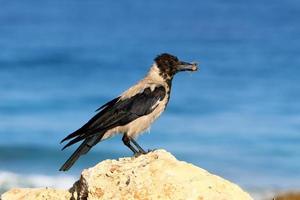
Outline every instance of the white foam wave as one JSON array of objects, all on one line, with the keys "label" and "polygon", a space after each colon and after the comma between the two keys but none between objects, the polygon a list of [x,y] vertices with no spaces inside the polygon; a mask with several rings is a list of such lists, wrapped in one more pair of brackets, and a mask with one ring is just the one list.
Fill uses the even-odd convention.
[{"label": "white foam wave", "polygon": [[79,178],[73,177],[75,176],[61,175],[55,175],[51,176],[39,174],[34,174],[26,175],[5,171],[0,171],[0,193],[10,189],[10,188],[21,187],[51,187],[65,189],[72,187],[73,183]]}]

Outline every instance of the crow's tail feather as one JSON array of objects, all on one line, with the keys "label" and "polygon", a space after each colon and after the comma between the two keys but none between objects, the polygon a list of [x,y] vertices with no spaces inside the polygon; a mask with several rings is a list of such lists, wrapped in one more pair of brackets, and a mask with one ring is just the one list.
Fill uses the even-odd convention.
[{"label": "crow's tail feather", "polygon": [[70,169],[80,156],[86,154],[101,138],[101,136],[99,140],[99,137],[95,136],[90,138],[85,139],[85,140],[76,150],[62,166],[59,170],[62,171],[66,171]]}]

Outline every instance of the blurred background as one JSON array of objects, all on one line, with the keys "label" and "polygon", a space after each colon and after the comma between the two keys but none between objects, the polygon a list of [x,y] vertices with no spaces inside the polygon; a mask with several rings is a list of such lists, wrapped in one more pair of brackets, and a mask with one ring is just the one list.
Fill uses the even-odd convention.
[{"label": "blurred background", "polygon": [[143,1],[133,0],[113,1],[105,0],[100,2],[95,0],[77,1],[53,0],[43,1],[30,0],[26,1],[1,1],[0,16],[0,193],[12,187],[50,186],[68,188],[78,177],[81,170],[91,166],[102,160],[128,156],[132,153],[122,144],[121,135],[101,143],[88,154],[80,159],[71,170],[66,173],[58,172],[59,168],[76,147],[62,152],[59,142],[64,137],[85,123],[99,106],[121,93],[144,76],[153,62],[154,57],[163,52],[169,52],[186,61],[200,61],[201,69],[197,74],[182,73],[175,77],[171,99],[167,111],[152,127],[150,132],[140,137],[139,141],[145,149],[163,148],[173,153],[177,158],[190,162],[237,183],[258,199],[275,192],[300,188],[300,109],[299,105],[300,73],[300,2],[296,0],[244,1],[237,0],[189,1]]}]

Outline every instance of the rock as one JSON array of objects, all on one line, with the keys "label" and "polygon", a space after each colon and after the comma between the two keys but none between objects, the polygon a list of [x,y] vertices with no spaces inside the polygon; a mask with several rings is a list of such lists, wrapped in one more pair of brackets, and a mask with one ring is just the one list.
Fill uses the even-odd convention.
[{"label": "rock", "polygon": [[273,199],[280,200],[299,200],[300,198],[300,192],[289,192],[285,193],[277,195],[278,196]]},{"label": "rock", "polygon": [[[169,153],[163,150],[158,150],[136,157],[122,158],[118,160],[106,160],[98,164],[94,167],[87,169],[83,171],[80,180],[76,182],[70,190],[70,193],[59,190],[42,189],[24,190],[11,190],[2,196],[2,200],[8,200],[20,199],[20,196],[34,193],[37,195],[49,195],[48,198],[40,199],[71,199],[71,192],[74,197],[80,199],[97,200],[99,199],[108,200],[112,199],[127,200],[133,199],[138,200],[150,200],[154,199],[171,200],[248,200],[252,199],[247,193],[242,190],[236,185],[191,164],[177,160]],[[54,197],[57,193],[60,198]]]},{"label": "rock", "polygon": [[73,195],[69,192],[65,190],[56,189],[44,188],[31,189],[29,188],[26,188],[22,189],[12,189],[2,195],[1,198],[3,200],[68,200],[66,199],[70,200],[72,196]]}]

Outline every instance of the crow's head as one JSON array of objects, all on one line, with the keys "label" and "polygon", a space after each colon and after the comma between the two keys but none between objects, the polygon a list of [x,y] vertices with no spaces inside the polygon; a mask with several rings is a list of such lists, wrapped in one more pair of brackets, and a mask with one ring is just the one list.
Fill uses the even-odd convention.
[{"label": "crow's head", "polygon": [[190,63],[182,61],[180,61],[177,57],[167,53],[163,53],[163,54],[157,56],[154,60],[156,64],[160,71],[161,75],[165,78],[172,78],[177,72],[184,71],[197,71],[198,68],[196,63]]}]

